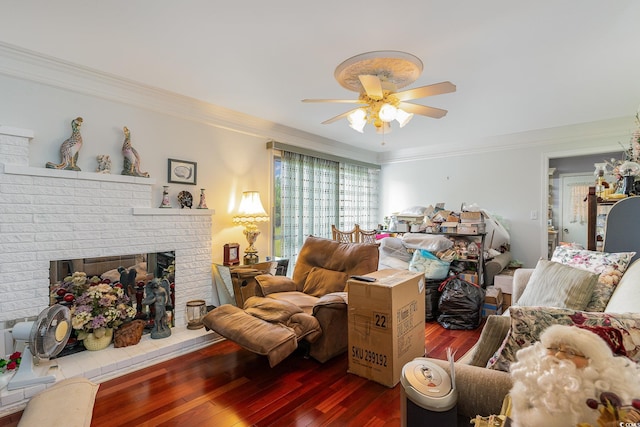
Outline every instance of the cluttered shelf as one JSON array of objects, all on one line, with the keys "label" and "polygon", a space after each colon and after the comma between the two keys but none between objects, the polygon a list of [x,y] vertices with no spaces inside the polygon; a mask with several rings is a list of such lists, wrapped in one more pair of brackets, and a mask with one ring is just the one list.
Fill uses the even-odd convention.
[{"label": "cluttered shelf", "polygon": [[612,198],[608,197],[600,197],[597,192],[597,187],[589,187],[588,194],[586,198],[587,202],[587,249],[602,251],[606,232],[606,218],[611,208],[617,203],[630,197],[639,197],[635,196],[621,195],[625,197]]},{"label": "cluttered shelf", "polygon": [[402,214],[393,214],[385,220],[386,226],[381,229],[379,237],[381,253],[380,267],[406,269],[414,271],[424,271],[426,279],[441,280],[454,273],[476,284],[487,286],[493,284],[493,278],[505,268],[511,260],[509,249],[509,235],[505,227],[492,216],[482,210],[454,212],[439,207],[433,208],[429,207]]}]

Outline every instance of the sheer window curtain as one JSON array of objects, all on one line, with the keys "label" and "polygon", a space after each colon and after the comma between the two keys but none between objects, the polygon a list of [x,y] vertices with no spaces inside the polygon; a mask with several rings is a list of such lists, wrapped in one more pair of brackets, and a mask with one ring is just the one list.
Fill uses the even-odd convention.
[{"label": "sheer window curtain", "polygon": [[282,252],[283,256],[289,258],[291,263],[295,265],[295,258],[306,237],[310,235],[322,237],[327,237],[331,235],[331,226],[336,217],[337,208],[338,178],[338,170],[339,166],[337,162],[284,151],[282,155],[281,184]]},{"label": "sheer window curtain", "polygon": [[340,165],[339,224],[338,228],[342,230],[351,229],[355,223],[360,225],[362,229],[369,230],[376,229],[379,222],[378,208],[379,204],[379,170],[368,168],[364,166],[353,164],[341,163]]},{"label": "sheer window curtain", "polygon": [[339,162],[286,151],[281,151],[280,191],[281,233],[281,256],[290,259],[291,266],[295,264],[297,253],[308,235],[331,238],[331,225],[335,224],[342,229],[351,229],[357,222],[364,229],[374,229],[378,223],[378,210],[379,169],[371,168],[361,165]]},{"label": "sheer window curtain", "polygon": [[582,224],[586,223],[587,219],[587,204],[585,200],[585,195],[588,194],[589,184],[585,183],[579,183],[571,186],[571,218],[570,222]]}]

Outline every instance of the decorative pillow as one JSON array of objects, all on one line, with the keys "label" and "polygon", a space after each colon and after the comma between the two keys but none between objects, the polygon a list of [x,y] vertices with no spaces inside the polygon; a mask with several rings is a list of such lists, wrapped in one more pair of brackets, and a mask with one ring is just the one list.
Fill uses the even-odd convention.
[{"label": "decorative pillow", "polygon": [[588,329],[602,337],[609,345],[615,354],[625,356],[640,364],[640,313],[628,313],[622,314],[587,312],[560,308],[511,306],[510,310],[511,320],[511,328],[502,345],[488,362],[487,367],[508,372],[510,364],[515,361],[517,351],[538,341],[541,334],[548,327],[555,324],[572,325]]},{"label": "decorative pillow", "polygon": [[611,253],[592,251],[567,247],[557,246],[550,260],[577,268],[599,274],[600,276],[590,301],[586,308],[587,311],[604,311],[609,300],[627,267],[636,252],[629,252]]},{"label": "decorative pillow", "polygon": [[343,292],[348,278],[348,274],[344,272],[336,271],[315,267],[313,267],[310,271],[304,284],[303,291],[306,294],[319,297],[332,292]]},{"label": "decorative pillow", "polygon": [[545,260],[539,260],[522,295],[518,301],[518,306],[537,306],[567,308],[583,311],[589,302],[598,278],[597,274],[558,263]]}]

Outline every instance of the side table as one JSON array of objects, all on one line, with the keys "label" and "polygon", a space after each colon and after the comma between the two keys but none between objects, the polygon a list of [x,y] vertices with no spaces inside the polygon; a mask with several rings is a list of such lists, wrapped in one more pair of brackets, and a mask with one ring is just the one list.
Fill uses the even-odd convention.
[{"label": "side table", "polygon": [[244,303],[249,297],[258,295],[257,283],[254,277],[261,274],[282,275],[286,275],[288,266],[288,259],[278,259],[275,261],[260,262],[255,264],[231,267],[230,272],[237,306],[241,308],[244,306]]}]

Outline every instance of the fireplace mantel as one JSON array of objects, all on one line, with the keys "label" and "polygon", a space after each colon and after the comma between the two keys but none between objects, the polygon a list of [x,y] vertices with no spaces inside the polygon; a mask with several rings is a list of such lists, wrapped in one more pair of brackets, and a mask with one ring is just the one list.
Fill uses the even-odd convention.
[{"label": "fireplace mantel", "polygon": [[[5,338],[9,332],[1,330],[16,321],[36,316],[49,305],[49,261],[169,251],[175,252],[176,313],[176,339],[186,330],[185,303],[193,299],[202,299],[213,305],[218,304],[212,281],[212,209],[159,208],[152,205],[154,192],[163,191],[153,178],[135,177],[93,172],[78,172],[29,166],[29,144],[33,131],[0,126],[0,211],[2,215],[0,227],[0,329],[0,350],[5,351]],[[14,392],[0,391],[0,411],[33,395],[37,386]],[[112,349],[119,354],[132,352],[134,356],[109,367],[138,366],[137,361],[157,357],[138,353],[146,351],[144,346],[133,346],[130,350]],[[101,360],[95,366],[83,365],[83,371],[76,374],[94,377],[93,373],[105,374],[106,365]],[[191,351],[179,340],[160,340],[174,351]],[[194,348],[212,338],[205,334],[186,338]]]}]

